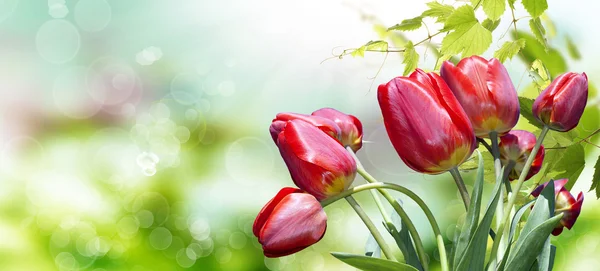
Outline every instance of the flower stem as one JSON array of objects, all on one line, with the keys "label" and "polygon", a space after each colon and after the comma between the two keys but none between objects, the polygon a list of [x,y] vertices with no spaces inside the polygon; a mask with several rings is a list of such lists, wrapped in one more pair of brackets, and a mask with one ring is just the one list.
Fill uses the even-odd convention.
[{"label": "flower stem", "polygon": [[542,130],[536,142],[536,144],[529,155],[527,160],[521,172],[514,191],[509,198],[500,226],[497,232],[496,231],[497,235],[493,242],[492,252],[490,256],[490,261],[492,264],[495,260],[499,247],[501,238],[504,232],[504,228],[507,224],[510,218],[510,213],[516,201],[517,196],[522,187],[522,186],[531,167],[531,165],[540,148],[545,137],[549,130],[549,126],[545,125]]},{"label": "flower stem", "polygon": [[[500,155],[498,137],[498,133],[494,131],[489,133],[489,136],[492,144],[491,145],[492,154],[494,161],[494,166],[495,172],[496,182],[503,182],[503,178],[502,167],[500,159]],[[504,217],[504,197],[503,186],[500,186],[499,197],[499,204],[496,205],[496,214],[495,214],[497,218]],[[501,258],[503,254],[506,247],[506,238],[502,238],[500,235],[500,238],[497,237],[499,240],[499,248],[497,258]],[[496,230],[498,231],[502,223],[500,219],[496,219]]]},{"label": "flower stem", "polygon": [[467,189],[457,167],[455,167],[449,170],[451,174],[455,181],[461,196],[466,209],[468,210],[470,202],[470,197],[468,193]]},{"label": "flower stem", "polygon": [[347,201],[358,215],[369,230],[381,249],[385,256],[390,260],[396,261],[396,259],[380,233],[379,232],[374,224],[371,220],[366,213],[358,203],[352,196],[353,195],[349,195],[345,197]]}]

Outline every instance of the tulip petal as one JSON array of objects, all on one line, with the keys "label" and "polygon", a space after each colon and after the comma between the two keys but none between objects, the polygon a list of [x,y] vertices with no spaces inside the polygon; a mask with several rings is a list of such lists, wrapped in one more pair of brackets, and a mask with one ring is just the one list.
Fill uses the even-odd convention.
[{"label": "tulip petal", "polygon": [[296,188],[286,187],[278,192],[276,196],[267,203],[261,210],[257,216],[254,222],[253,227],[253,232],[256,237],[259,237],[260,230],[261,230],[268,219],[271,215],[276,206],[280,203],[282,199],[290,194],[295,193],[300,193],[303,191]]},{"label": "tulip petal", "polygon": [[532,110],[535,117],[540,121],[548,125],[551,129],[559,131],[568,131],[577,126],[586,106],[588,95],[588,79],[585,73],[579,74],[572,72],[559,75],[536,99],[533,104]]},{"label": "tulip petal", "polygon": [[361,122],[353,115],[349,115],[332,108],[323,108],[313,112],[311,115],[316,116],[322,117],[334,121],[340,128],[340,132],[341,134],[340,139],[341,143],[345,146],[350,146],[355,152],[359,150],[362,146],[362,142],[363,130]]}]

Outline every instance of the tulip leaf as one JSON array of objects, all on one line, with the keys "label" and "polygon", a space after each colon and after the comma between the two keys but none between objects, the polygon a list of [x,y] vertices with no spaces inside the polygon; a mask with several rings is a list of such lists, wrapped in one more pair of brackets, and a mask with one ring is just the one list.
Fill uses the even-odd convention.
[{"label": "tulip leaf", "polygon": [[[535,201],[536,200],[531,200],[523,205],[516,211],[514,216],[513,217],[510,225],[510,229],[508,239],[508,244],[511,244],[513,240],[516,233],[517,227],[522,217]],[[511,250],[511,246],[507,246],[502,259],[497,270],[503,270],[507,260]]]},{"label": "tulip leaf", "polygon": [[448,18],[444,26],[445,31],[453,30],[442,39],[441,54],[457,54],[462,53],[463,56],[469,56],[483,53],[492,44],[492,35],[490,31],[482,26],[478,21],[471,6],[467,5],[463,5],[455,10]]},{"label": "tulip leaf", "polygon": [[556,247],[552,245],[551,246],[550,237],[548,237],[545,242],[543,246],[543,248],[541,252],[536,259],[535,263],[532,269],[532,271],[551,271],[554,263],[554,258],[556,251]]},{"label": "tulip leaf", "polygon": [[499,61],[503,63],[504,62],[508,59],[512,59],[516,54],[518,54],[521,49],[525,47],[525,40],[523,39],[519,39],[515,41],[508,41],[503,44],[501,48],[494,53],[494,57],[498,59]]},{"label": "tulip leaf", "polygon": [[[549,182],[537,198],[525,225],[521,231],[519,236],[509,254],[506,266],[506,270],[528,270],[531,266],[541,251],[546,240],[562,216],[561,215],[550,218],[554,211],[555,207],[554,182]],[[518,268],[514,268],[515,264]]]},{"label": "tulip leaf", "polygon": [[594,167],[595,171],[592,180],[592,184],[590,190],[590,191],[595,189],[597,198],[600,198],[600,184],[599,186],[600,180],[600,157],[598,157],[597,161]]},{"label": "tulip leaf", "polygon": [[506,0],[483,0],[483,9],[488,18],[492,20],[497,20],[502,16],[506,9]]},{"label": "tulip leaf", "polygon": [[454,263],[456,267],[453,269],[457,271],[468,270],[483,270],[486,253],[486,249],[488,241],[488,234],[489,234],[491,225],[499,199],[500,194],[502,190],[501,189],[502,181],[497,181],[492,193],[492,197],[489,202],[484,215],[476,229],[463,255],[460,259],[460,261]]},{"label": "tulip leaf", "polygon": [[571,58],[577,60],[581,59],[581,55],[575,44],[569,36],[566,37],[567,43],[567,49]]},{"label": "tulip leaf", "polygon": [[365,256],[373,257],[377,258],[381,258],[381,249],[372,234],[369,234],[369,236],[365,245]]},{"label": "tulip leaf", "polygon": [[547,48],[547,40],[545,37],[546,32],[545,29],[542,24],[540,18],[534,18],[529,20],[529,24],[531,31],[539,42],[545,47],[543,48]]},{"label": "tulip leaf", "polygon": [[520,113],[529,123],[541,129],[543,126],[543,124],[533,116],[532,109],[534,101],[534,100],[529,98],[523,97],[519,97]]},{"label": "tulip leaf", "polygon": [[[402,220],[397,212],[393,211],[391,215],[392,224],[386,224],[385,226],[389,233],[392,235],[403,255],[405,262],[419,270],[423,270],[423,267],[419,259],[415,249],[412,241],[411,236],[405,224]],[[402,200],[398,199],[396,201],[400,204],[402,204]],[[397,231],[399,227],[400,231]]]},{"label": "tulip leaf", "polygon": [[405,50],[403,55],[404,59],[403,60],[403,64],[405,64],[403,75],[406,76],[416,69],[418,64],[419,59],[419,55],[416,51],[412,42],[413,41],[409,41],[405,46]]},{"label": "tulip leaf", "polygon": [[332,255],[336,258],[349,265],[364,271],[419,271],[413,267],[406,264],[388,260],[370,257],[360,255],[356,255],[345,253],[333,252]]},{"label": "tulip leaf", "polygon": [[544,13],[544,12],[548,7],[547,1],[545,0],[522,0],[522,3],[525,8],[532,17],[538,17]]},{"label": "tulip leaf", "polygon": [[480,152],[477,152],[478,156],[478,167],[476,180],[471,194],[470,207],[467,212],[466,218],[457,241],[454,246],[454,261],[455,265],[459,263],[460,259],[464,257],[465,252],[470,241],[473,237],[477,229],[480,213],[483,189],[484,169],[484,161]]},{"label": "tulip leaf", "polygon": [[428,17],[437,18],[436,22],[439,23],[444,23],[448,17],[449,15],[453,13],[455,9],[452,5],[442,4],[438,2],[434,1],[432,2],[426,3],[429,8],[429,9],[423,12],[421,16],[426,17]]},{"label": "tulip leaf", "polygon": [[494,21],[487,18],[482,22],[482,26],[487,29],[491,32],[495,30],[499,25],[501,21],[502,20],[498,19]]},{"label": "tulip leaf", "polygon": [[422,21],[423,17],[419,16],[417,17],[403,20],[400,24],[397,24],[389,28],[388,27],[388,31],[396,30],[403,31],[411,31],[419,29],[422,25]]}]

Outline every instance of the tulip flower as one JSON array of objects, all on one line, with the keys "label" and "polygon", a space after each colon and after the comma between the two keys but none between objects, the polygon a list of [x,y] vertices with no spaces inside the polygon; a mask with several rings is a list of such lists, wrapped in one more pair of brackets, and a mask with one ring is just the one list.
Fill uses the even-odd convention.
[{"label": "tulip flower", "polygon": [[256,217],[253,227],[253,232],[262,246],[265,256],[270,257],[281,257],[295,253],[319,241],[325,233],[327,217],[319,202],[315,197],[300,190],[301,189],[287,187],[280,190],[278,194],[265,205]]},{"label": "tulip flower", "polygon": [[346,114],[332,108],[322,108],[312,113],[311,115],[314,116],[324,117],[333,121],[339,126],[341,133],[339,139],[343,146],[350,147],[356,153],[362,146],[362,140],[363,134],[362,125],[360,121],[355,116]]},{"label": "tulip flower", "polygon": [[299,119],[309,123],[318,128],[327,134],[336,139],[340,138],[340,128],[333,120],[319,116],[314,116],[302,114],[294,113],[279,113],[273,120],[269,129],[272,137],[277,145],[277,138],[279,134],[283,129],[288,121],[296,119]]},{"label": "tulip flower", "polygon": [[442,173],[459,165],[471,155],[476,146],[476,139],[470,121],[456,98],[441,77],[434,73],[427,73],[418,69],[408,77],[396,77],[386,84],[380,85],[378,89],[378,99],[388,135],[396,151],[407,166],[418,172],[433,174]]},{"label": "tulip flower", "polygon": [[576,127],[584,111],[587,102],[588,94],[588,79],[585,73],[580,74],[572,72],[568,72],[557,77],[536,99],[532,106],[533,115],[541,122],[547,125],[550,129],[563,132],[568,131]]},{"label": "tulip flower", "polygon": [[284,128],[278,135],[278,147],[294,182],[298,187],[314,196],[319,200],[335,195],[347,189],[353,181],[356,174],[357,166],[354,159],[337,140],[329,136],[314,126],[307,122],[300,120],[292,120],[287,122]]},{"label": "tulip flower", "polygon": [[477,137],[487,137],[491,131],[500,134],[504,134],[513,128],[517,123],[519,116],[519,103],[517,93],[505,67],[497,59],[493,58],[488,61],[481,57],[477,56],[470,56],[472,57],[462,59],[457,66],[448,61],[444,62],[441,67],[440,73],[464,109],[470,120]]},{"label": "tulip flower", "polygon": [[[567,179],[554,180],[555,190],[555,216],[563,212],[563,216],[560,222],[560,224],[555,227],[552,233],[554,236],[558,236],[563,231],[564,227],[570,230],[576,221],[580,213],[584,197],[582,192],[579,193],[576,199],[564,186],[568,181]],[[537,198],[542,191],[548,184],[548,182],[539,186],[530,194]]]},{"label": "tulip flower", "polygon": [[[527,160],[536,143],[536,136],[528,131],[518,130],[513,130],[500,137],[499,150],[500,148],[500,157],[503,165],[507,165],[511,161],[515,164],[509,175],[509,180],[513,180],[518,179]],[[543,145],[542,144],[534,159],[525,180],[529,179],[540,171],[543,161],[545,153]]]}]

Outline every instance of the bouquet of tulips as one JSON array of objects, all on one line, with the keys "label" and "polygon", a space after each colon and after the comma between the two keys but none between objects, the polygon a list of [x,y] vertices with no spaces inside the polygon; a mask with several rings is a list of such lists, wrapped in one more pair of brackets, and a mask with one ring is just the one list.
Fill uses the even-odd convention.
[{"label": "bouquet of tulips", "polygon": [[[293,113],[279,113],[271,123],[270,132],[297,188],[285,187],[259,211],[252,229],[267,257],[279,257],[295,253],[317,242],[324,236],[327,226],[327,218],[323,208],[335,201],[345,199],[360,217],[383,253],[383,259],[375,254],[359,255],[332,253],[334,257],[362,270],[429,270],[428,258],[417,230],[400,203],[390,195],[390,190],[403,193],[416,203],[426,215],[435,236],[442,270],[551,270],[555,251],[550,241],[550,235],[559,235],[565,228],[572,229],[583,204],[583,193],[575,197],[564,187],[568,179],[552,180],[539,186],[529,193],[529,201],[516,207],[517,197],[525,182],[540,170],[544,156],[543,140],[549,130],[565,132],[576,127],[583,113],[588,97],[587,75],[570,72],[558,76],[534,101],[531,114],[544,125],[538,137],[527,131],[511,129],[517,124],[520,113],[518,95],[505,68],[495,57],[489,60],[474,55],[455,64],[444,62],[439,74],[418,69],[408,76],[397,77],[378,87],[378,101],[389,138],[399,156],[408,167],[423,174],[440,174],[450,171],[466,208],[466,217],[461,230],[452,241],[452,247],[447,247],[434,214],[419,196],[401,185],[376,181],[362,166],[355,154],[362,146],[362,124],[356,117],[328,108],[318,110],[309,115]],[[386,230],[392,235],[402,254],[402,260],[398,259],[368,216],[352,195],[369,189],[382,215]],[[482,153],[475,151],[479,144],[485,146],[493,157],[495,173],[494,187],[486,205],[482,202],[484,181]],[[478,158],[478,168],[472,191],[468,192],[457,167],[472,157]],[[387,213],[380,195],[390,204],[402,221],[401,225],[394,224]],[[352,187],[356,173],[369,183]]]}]

